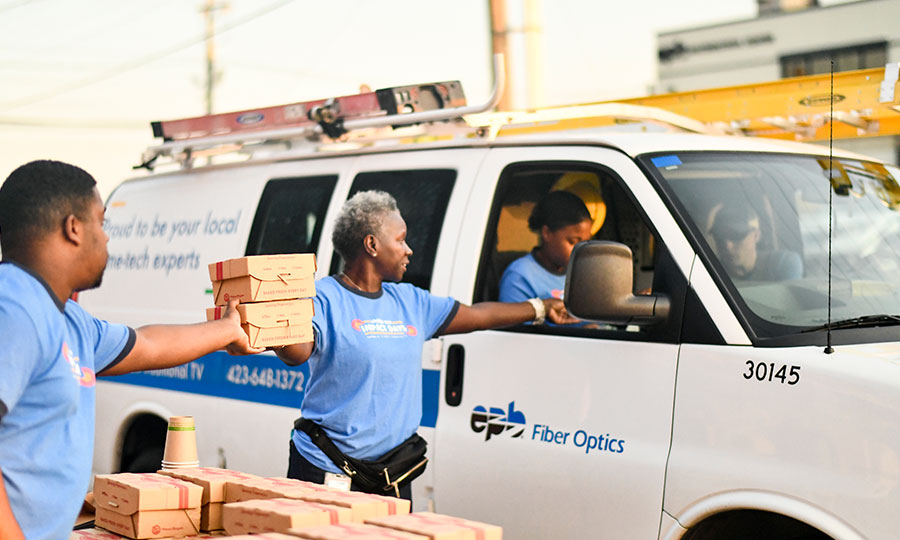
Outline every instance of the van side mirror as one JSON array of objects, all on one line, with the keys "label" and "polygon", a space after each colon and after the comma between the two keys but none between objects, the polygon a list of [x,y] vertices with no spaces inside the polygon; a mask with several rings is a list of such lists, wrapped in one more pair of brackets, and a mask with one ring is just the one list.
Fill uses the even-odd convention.
[{"label": "van side mirror", "polygon": [[567,310],[573,315],[583,319],[614,324],[648,325],[666,321],[670,306],[669,298],[664,295],[633,295],[633,262],[631,249],[622,243],[603,241],[591,241],[577,244],[572,252],[567,270],[564,300]]}]

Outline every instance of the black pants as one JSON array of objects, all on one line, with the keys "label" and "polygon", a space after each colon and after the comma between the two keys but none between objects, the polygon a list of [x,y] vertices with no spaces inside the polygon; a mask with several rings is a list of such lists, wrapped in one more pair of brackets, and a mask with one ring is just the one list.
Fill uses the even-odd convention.
[{"label": "black pants", "polygon": [[[324,484],[325,475],[325,471],[312,464],[299,454],[292,441],[289,441],[290,450],[289,467],[287,477],[291,478],[320,484]],[[399,488],[400,497],[409,501],[412,506],[411,483],[407,483]],[[356,486],[351,483],[351,491],[367,491]],[[374,494],[384,495],[384,493],[369,492]]]}]

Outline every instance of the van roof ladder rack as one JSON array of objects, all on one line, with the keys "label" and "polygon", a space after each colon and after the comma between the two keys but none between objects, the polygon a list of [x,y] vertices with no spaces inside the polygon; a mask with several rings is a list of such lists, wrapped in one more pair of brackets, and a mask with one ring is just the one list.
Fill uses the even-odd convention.
[{"label": "van roof ladder rack", "polygon": [[217,148],[232,151],[248,143],[306,138],[322,142],[322,136],[334,141],[353,130],[384,127],[396,127],[460,119],[465,115],[483,112],[496,106],[502,94],[504,77],[502,55],[494,55],[495,82],[493,92],[486,103],[468,107],[460,82],[452,81],[387,88],[359,94],[290,104],[175,120],[151,122],[154,136],[163,138],[163,144],[148,148],[138,168],[152,169],[155,161],[162,156],[169,156],[186,167],[205,150]]}]

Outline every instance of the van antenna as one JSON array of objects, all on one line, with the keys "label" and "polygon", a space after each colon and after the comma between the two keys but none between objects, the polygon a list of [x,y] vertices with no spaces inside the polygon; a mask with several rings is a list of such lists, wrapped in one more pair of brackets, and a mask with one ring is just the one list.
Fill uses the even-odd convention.
[{"label": "van antenna", "polygon": [[832,346],[831,318],[832,304],[832,238],[833,234],[832,230],[833,212],[833,186],[832,184],[834,176],[833,163],[833,128],[834,88],[834,62],[832,58],[830,72],[831,76],[830,97],[829,134],[829,181],[828,185],[829,201],[828,215],[829,219],[828,234],[828,299],[827,314],[826,337],[826,346],[824,350],[824,354],[831,354],[835,351]]}]

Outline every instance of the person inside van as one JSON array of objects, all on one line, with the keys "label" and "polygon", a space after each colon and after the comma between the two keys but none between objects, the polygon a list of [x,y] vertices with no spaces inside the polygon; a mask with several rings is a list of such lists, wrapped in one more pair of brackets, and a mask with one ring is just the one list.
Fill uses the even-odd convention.
[{"label": "person inside van", "polygon": [[[275,352],[288,366],[310,362],[310,378],[291,440],[288,477],[319,483],[345,482],[343,461],[361,460],[374,461],[395,450],[401,454],[425,449],[416,432],[422,416],[421,358],[424,341],[438,336],[513,325],[528,321],[563,323],[572,321],[560,300],[532,298],[516,303],[484,302],[466,306],[452,298],[440,297],[407,283],[396,283],[404,277],[412,252],[406,242],[407,228],[392,195],[381,191],[363,191],[346,200],[333,230],[333,245],[344,261],[343,272],[316,281],[314,342],[275,348]],[[349,485],[350,489],[385,494],[389,479],[379,479],[379,486],[365,485],[359,473]],[[411,500],[409,477],[395,487],[399,496]]]},{"label": "person inside van", "polygon": [[99,287],[108,258],[108,237],[103,228],[105,209],[93,177],[78,167],[55,161],[34,161],[14,170],[0,188],[0,325],[0,539],[54,540],[69,537],[89,484],[94,440],[94,394],[96,377],[176,366],[223,348],[240,355],[263,352],[250,346],[242,327],[233,301],[221,320],[193,325],[152,325],[134,329],[94,318],[71,299],[74,292]]},{"label": "person inside van", "polygon": [[567,191],[552,191],[539,201],[532,211],[528,220],[528,228],[539,235],[540,240],[539,245],[528,254],[515,260],[505,269],[500,281],[499,302],[518,302],[534,297],[550,297],[562,299],[565,287],[566,270],[572,250],[577,243],[590,240],[593,221],[587,208],[581,198]]},{"label": "person inside van", "polygon": [[779,281],[801,278],[803,271],[802,260],[798,254],[792,251],[778,249],[772,250],[761,250],[759,246],[762,236],[759,217],[749,204],[732,204],[721,205],[714,218],[710,231],[718,257],[732,279],[750,281]]}]

